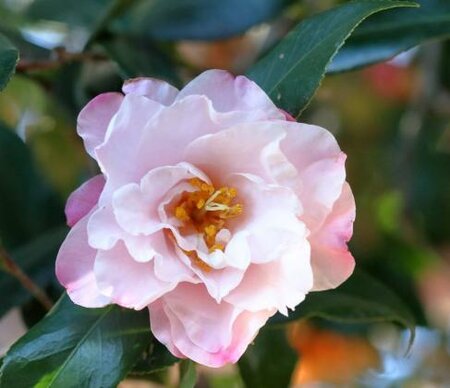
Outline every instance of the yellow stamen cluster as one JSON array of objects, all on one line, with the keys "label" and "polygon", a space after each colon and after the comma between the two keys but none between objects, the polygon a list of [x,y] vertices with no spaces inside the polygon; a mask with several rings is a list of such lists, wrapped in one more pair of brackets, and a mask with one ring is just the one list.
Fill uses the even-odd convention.
[{"label": "yellow stamen cluster", "polygon": [[[192,192],[184,192],[175,208],[174,214],[177,219],[183,222],[183,226],[187,228],[192,227],[199,233],[203,235],[203,238],[210,252],[218,249],[224,251],[224,243],[216,241],[216,236],[224,227],[227,219],[238,216],[242,213],[242,205],[233,203],[237,195],[237,189],[230,187],[222,187],[216,190],[213,185],[208,184],[198,178],[194,178],[188,181],[196,190]],[[195,263],[203,269],[201,264],[197,263],[198,260],[205,265],[197,256],[193,259],[193,252],[186,253],[191,259]]]}]

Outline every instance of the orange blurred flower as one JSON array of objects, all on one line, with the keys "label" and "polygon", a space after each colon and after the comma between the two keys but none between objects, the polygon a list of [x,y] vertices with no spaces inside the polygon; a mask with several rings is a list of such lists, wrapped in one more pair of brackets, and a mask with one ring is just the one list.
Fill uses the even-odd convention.
[{"label": "orange blurred flower", "polygon": [[324,381],[339,384],[348,383],[354,380],[358,375],[371,368],[378,368],[380,364],[379,355],[373,346],[364,338],[345,335],[330,331],[315,328],[309,324],[305,323],[301,323],[291,326],[289,333],[289,340],[292,346],[298,351],[300,358],[294,372],[292,382],[294,386],[320,381]]}]

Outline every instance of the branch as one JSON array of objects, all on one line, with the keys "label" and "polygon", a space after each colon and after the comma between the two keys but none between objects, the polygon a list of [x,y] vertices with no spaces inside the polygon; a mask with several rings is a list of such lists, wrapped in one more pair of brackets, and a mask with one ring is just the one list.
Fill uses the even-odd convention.
[{"label": "branch", "polygon": [[31,61],[23,59],[19,61],[16,67],[16,72],[25,73],[30,71],[49,70],[56,69],[66,64],[75,62],[96,61],[106,60],[108,58],[102,54],[96,53],[85,52],[77,53],[72,53],[68,52],[63,48],[57,48],[53,51],[56,57],[52,59]]},{"label": "branch", "polygon": [[21,283],[23,287],[31,293],[40,303],[47,311],[51,309],[53,305],[52,301],[43,289],[42,289],[20,268],[6,251],[3,247],[0,247],[0,264],[3,264],[5,271],[17,279]]}]

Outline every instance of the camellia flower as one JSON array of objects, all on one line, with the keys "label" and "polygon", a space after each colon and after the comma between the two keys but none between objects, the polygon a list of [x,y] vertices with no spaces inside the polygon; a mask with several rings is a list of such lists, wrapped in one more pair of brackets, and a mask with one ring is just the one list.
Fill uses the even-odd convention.
[{"label": "camellia flower", "polygon": [[58,254],[56,266],[57,277],[75,303],[87,307],[99,307],[112,303],[135,309],[149,308],[152,333],[177,357],[186,357],[204,365],[216,367],[238,360],[264,323],[278,311],[286,315],[302,301],[307,293],[336,287],[352,273],[354,261],[345,244],[352,235],[355,206],[350,187],[345,181],[345,157],[332,135],[320,127],[296,123],[290,116],[279,110],[256,84],[243,76],[235,77],[225,71],[211,70],[203,73],[179,91],[165,82],[148,78],[133,79],[124,84],[122,93],[105,93],[94,98],[81,112],[78,119],[78,133],[83,139],[87,151],[98,163],[101,173],[84,184],[69,197],[66,208],[68,224],[72,227]]}]

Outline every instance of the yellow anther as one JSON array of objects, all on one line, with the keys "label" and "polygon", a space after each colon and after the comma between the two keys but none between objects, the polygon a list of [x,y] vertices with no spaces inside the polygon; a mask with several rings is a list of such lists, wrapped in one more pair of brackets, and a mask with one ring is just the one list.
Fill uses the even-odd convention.
[{"label": "yellow anther", "polygon": [[[216,250],[225,250],[225,244],[216,241],[216,236],[226,225],[226,220],[241,214],[243,209],[241,204],[233,204],[234,200],[238,193],[235,188],[223,186],[216,190],[212,185],[205,182],[198,178],[193,178],[188,181],[194,187],[195,191],[183,193],[175,209],[175,214],[176,218],[183,222],[185,227],[190,226],[196,230],[199,234],[203,235],[203,239],[210,253]],[[193,264],[205,271],[212,270],[209,266],[199,258],[195,251],[184,252],[190,258]],[[193,230],[190,228],[184,230]]]},{"label": "yellow anther", "polygon": [[202,198],[201,199],[197,201],[196,205],[197,209],[200,209],[204,207],[206,201]]},{"label": "yellow anther", "polygon": [[232,198],[236,197],[237,195],[237,190],[234,188],[229,188],[228,191],[228,195]]},{"label": "yellow anther", "polygon": [[181,221],[188,221],[190,218],[186,210],[183,206],[177,206],[175,210],[175,217]]},{"label": "yellow anther", "polygon": [[201,185],[205,183],[198,178],[191,178],[190,180],[189,178],[189,183],[193,186],[197,188],[201,189]]},{"label": "yellow anther", "polygon": [[237,204],[229,208],[229,211],[227,215],[230,217],[234,217],[239,215],[242,214],[243,208],[244,207],[240,204]]},{"label": "yellow anther", "polygon": [[214,224],[210,224],[204,228],[204,231],[207,236],[215,236],[217,233],[217,229],[215,225]]},{"label": "yellow anther", "polygon": [[214,187],[211,185],[209,185],[204,183],[203,185],[202,183],[201,190],[204,192],[208,193],[210,196],[214,191]]}]

